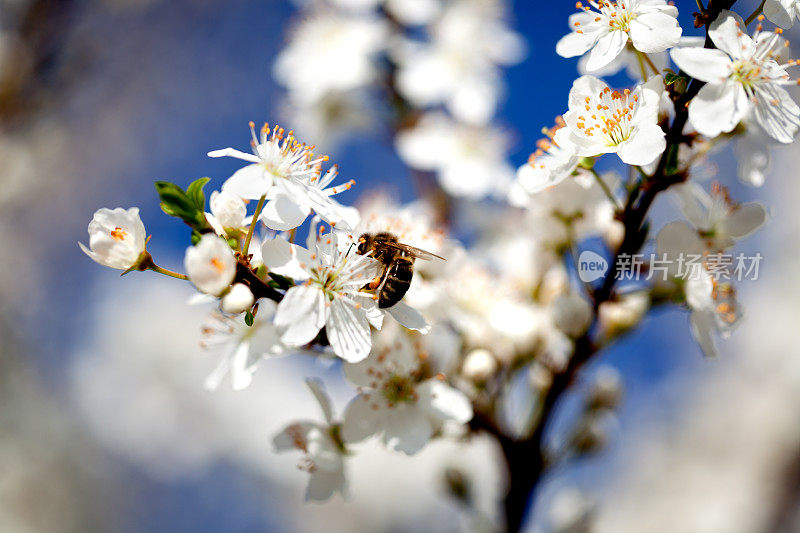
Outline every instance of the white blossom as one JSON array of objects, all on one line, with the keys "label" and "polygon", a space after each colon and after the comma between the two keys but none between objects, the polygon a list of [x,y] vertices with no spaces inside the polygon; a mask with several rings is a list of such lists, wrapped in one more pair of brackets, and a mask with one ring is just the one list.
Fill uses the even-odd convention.
[{"label": "white blossom", "polygon": [[765,0],[763,7],[763,13],[769,21],[783,28],[790,28],[793,26],[795,19],[800,18],[800,1],[796,0]]},{"label": "white blossom", "polygon": [[250,309],[255,301],[252,293],[248,287],[241,283],[237,283],[232,286],[230,290],[221,300],[220,304],[223,311],[227,313],[238,314]]},{"label": "white blossom", "polygon": [[[565,126],[564,120],[559,117],[556,126],[548,130],[544,130],[547,135],[547,139],[540,139],[537,143],[537,150],[531,154],[527,163],[518,169],[515,187],[519,187],[525,194],[533,194],[559,183],[573,173],[580,160],[571,145],[565,148],[560,147],[553,139],[557,131]],[[516,203],[515,199],[520,192],[512,190],[510,194],[512,203]]]},{"label": "white blossom", "polygon": [[265,357],[275,357],[284,355],[288,349],[281,342],[278,328],[271,323],[274,316],[276,305],[273,301],[264,299],[260,304],[251,327],[246,324],[243,315],[235,316],[213,313],[202,329],[203,337],[201,343],[202,349],[221,355],[218,364],[205,380],[205,387],[210,390],[217,390],[225,378],[230,373],[232,390],[238,391],[247,388],[251,383],[259,361]]},{"label": "white blossom", "polygon": [[626,89],[622,92],[610,89],[606,84],[597,78],[586,75],[575,81],[569,95],[569,111],[563,116],[567,126],[557,131],[553,140],[563,148],[572,147],[577,155],[590,156],[607,153],[616,153],[624,163],[632,165],[645,165],[656,159],[666,148],[665,134],[658,124],[659,103],[663,89],[663,83],[660,77],[655,77],[643,85],[639,85],[632,91]]},{"label": "white blossom", "polygon": [[629,40],[634,48],[640,52],[649,53],[661,52],[677,44],[680,39],[682,31],[676,19],[678,13],[676,8],[663,0],[628,0],[617,2],[602,0],[588,0],[588,6],[584,6],[579,2],[578,7],[584,11],[570,16],[569,23],[573,31],[565,36],[557,43],[556,52],[563,57],[573,57],[589,52],[585,67],[590,72],[601,69],[616,59],[624,50]]},{"label": "white blossom", "polygon": [[730,132],[742,120],[752,114],[756,122],[773,138],[782,143],[791,143],[800,127],[800,109],[783,86],[796,84],[785,69],[796,64],[793,60],[781,65],[775,60],[778,50],[785,44],[779,32],[762,32],[759,26],[752,38],[744,33],[745,24],[738,14],[724,10],[710,26],[708,34],[718,49],[696,48],[679,48],[671,50],[671,57],[679,67],[689,75],[706,83],[689,104],[689,119],[698,132],[709,137],[715,137],[723,132]]},{"label": "white blossom", "polygon": [[360,290],[377,276],[379,264],[370,257],[356,254],[356,248],[351,242],[339,249],[337,234],[330,233],[319,237],[311,251],[278,237],[262,244],[262,254],[264,263],[271,271],[306,282],[288,289],[278,308],[275,320],[276,325],[285,329],[281,339],[291,346],[300,346],[311,342],[324,326],[332,349],[336,355],[348,361],[359,361],[368,356],[371,345],[370,319],[380,314],[373,294]]},{"label": "white blossom", "polygon": [[712,186],[711,194],[706,193],[701,187],[694,183],[686,183],[675,188],[683,213],[696,229],[699,237],[703,240],[707,250],[720,251],[732,247],[737,241],[750,235],[765,224],[767,220],[767,212],[762,204],[755,202],[742,204],[734,202],[730,197],[727,189],[716,183]]},{"label": "white blossom", "polygon": [[464,377],[478,383],[484,382],[492,376],[497,370],[499,366],[497,359],[489,350],[481,348],[471,351],[467,354],[462,365],[461,372]]},{"label": "white blossom", "polygon": [[96,262],[102,265],[117,269],[125,270],[134,265],[145,250],[146,238],[145,228],[139,216],[139,209],[135,207],[126,210],[121,208],[111,209],[103,208],[96,211],[88,227],[89,239],[89,247],[79,242],[80,249]]},{"label": "white blossom", "polygon": [[344,468],[344,458],[346,451],[338,436],[338,425],[334,423],[330,400],[321,381],[317,379],[307,379],[306,382],[320,405],[324,418],[324,422],[308,421],[299,421],[286,426],[273,440],[276,450],[280,452],[294,450],[302,452],[303,456],[298,468],[308,472],[310,476],[305,496],[307,501],[326,501],[335,493],[346,495],[347,484]]},{"label": "white blossom", "polygon": [[524,57],[524,46],[520,37],[508,29],[503,20],[503,3],[496,0],[461,0],[447,3],[439,19],[429,28],[430,43],[408,42],[395,50],[393,55],[398,64],[397,90],[416,107],[426,107],[443,103],[457,120],[476,124],[486,124],[494,114],[501,90],[499,66],[514,64]]},{"label": "white blossom", "polygon": [[[525,227],[537,228],[540,242],[558,247],[579,241],[590,236],[602,236],[613,248],[623,228],[621,224],[615,217],[615,206],[606,195],[595,176],[585,169],[578,168],[574,175],[532,195],[522,194],[512,198],[514,204],[526,207],[526,218]],[[619,177],[612,173],[606,173],[600,177],[608,189],[613,192],[618,188]]]},{"label": "white blossom", "polygon": [[228,191],[213,191],[210,197],[209,204],[211,213],[206,213],[206,218],[209,223],[217,234],[223,237],[227,236],[227,229],[231,229],[238,230],[245,226],[245,219],[247,212],[246,206],[241,197]]},{"label": "white blossom", "polygon": [[184,266],[188,277],[198,290],[204,293],[217,296],[221,294],[232,282],[236,274],[237,262],[232,250],[226,240],[216,235],[205,234],[196,245],[187,248],[184,260]]},{"label": "white blossom", "polygon": [[[706,356],[713,356],[717,354],[714,338],[716,333],[726,339],[742,315],[735,297],[735,291],[730,283],[724,282],[712,276],[705,258],[706,254],[710,251],[697,230],[682,222],[676,221],[664,226],[657,236],[657,257],[667,259],[670,275],[682,278],[685,282],[683,287],[687,305],[691,311],[690,320],[692,333]],[[704,257],[703,262],[691,267],[686,266],[684,272],[678,272],[681,257],[687,258],[691,256]]]},{"label": "white blossom", "polygon": [[371,356],[357,364],[345,364],[344,369],[346,378],[359,387],[360,394],[352,400],[346,409],[342,426],[342,436],[346,442],[359,442],[373,435],[380,435],[385,445],[390,449],[412,455],[420,451],[444,422],[451,421],[461,424],[468,422],[473,416],[471,403],[466,396],[437,377],[428,377],[423,374],[419,351],[405,334],[391,335],[387,341],[377,344]]},{"label": "white blossom", "polygon": [[504,132],[455,122],[442,114],[432,113],[423,116],[415,126],[401,131],[396,137],[395,143],[399,154],[406,163],[416,169],[435,172],[443,189],[451,195],[477,199],[494,192],[505,191],[513,178],[513,171],[506,161],[508,139]]},{"label": "white blossom", "polygon": [[336,12],[332,10],[315,10],[298,23],[291,34],[288,46],[278,55],[274,67],[275,78],[289,90],[293,98],[299,101],[311,102],[322,98],[330,92],[352,90],[370,83],[375,78],[377,71],[374,56],[385,46],[388,29],[384,22],[376,17]]},{"label": "white blossom", "polygon": [[350,188],[355,181],[332,187],[327,187],[337,175],[337,166],[333,166],[322,175],[321,164],[328,160],[327,156],[314,157],[313,148],[296,140],[292,131],[285,135],[284,129],[277,125],[272,128],[265,124],[261,131],[260,137],[256,135],[253,122],[250,126],[252,136],[251,145],[254,153],[250,154],[231,148],[208,152],[210,157],[233,157],[251,163],[233,174],[223,185],[223,191],[228,191],[246,199],[259,199],[266,194],[268,200],[259,218],[271,229],[282,231],[293,229],[303,223],[312,210],[329,223],[345,228],[353,224],[356,213],[351,209],[344,207],[330,197]]}]

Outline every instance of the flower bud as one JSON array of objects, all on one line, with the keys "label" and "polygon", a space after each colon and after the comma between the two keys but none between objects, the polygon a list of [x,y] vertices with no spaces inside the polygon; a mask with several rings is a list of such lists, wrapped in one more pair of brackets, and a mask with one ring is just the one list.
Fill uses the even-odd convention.
[{"label": "flower bud", "polygon": [[611,220],[604,229],[602,237],[609,249],[615,250],[619,248],[623,242],[626,230],[624,224],[617,220]]},{"label": "flower bud", "polygon": [[121,208],[111,209],[103,208],[95,212],[93,218],[88,227],[89,239],[89,248],[79,242],[80,249],[97,263],[116,269],[127,270],[137,263],[141,255],[145,251],[146,235],[144,226],[139,216],[139,209],[134,207],[127,210]]},{"label": "flower bud", "polygon": [[254,302],[254,296],[248,287],[241,283],[237,283],[232,286],[230,291],[221,299],[221,307],[224,312],[234,314],[239,314],[251,308]]},{"label": "flower bud", "polygon": [[494,355],[486,349],[476,349],[467,354],[462,366],[462,374],[468,379],[477,383],[484,383],[497,371],[498,363]]},{"label": "flower bud", "polygon": [[607,409],[613,409],[619,404],[622,393],[622,381],[619,372],[614,368],[607,366],[600,367],[594,377],[591,389],[587,398],[587,408],[592,410]]},{"label": "flower bud", "polygon": [[188,278],[199,291],[217,296],[230,285],[236,275],[236,260],[229,245],[224,239],[212,234],[205,234],[195,246],[188,248],[185,255],[184,264]]},{"label": "flower bud", "polygon": [[573,533],[592,531],[593,517],[595,510],[595,504],[577,488],[565,488],[556,493],[549,510],[551,526],[554,533]]},{"label": "flower bud", "polygon": [[649,296],[644,292],[640,291],[621,296],[617,301],[608,301],[601,304],[598,309],[598,321],[602,332],[605,337],[610,338],[618,335],[637,325],[642,319],[646,313],[649,307]]},{"label": "flower bud", "polygon": [[243,226],[246,215],[246,207],[244,202],[239,196],[227,191],[214,191],[210,197],[209,205],[212,213],[222,227],[227,228],[239,228]]},{"label": "flower bud", "polygon": [[528,369],[528,380],[532,388],[538,391],[544,391],[552,386],[553,375],[552,371],[544,365],[535,361]]},{"label": "flower bud", "polygon": [[558,296],[551,305],[551,311],[555,325],[563,332],[572,337],[578,337],[586,331],[591,323],[592,319],[592,307],[586,300],[574,293]]}]

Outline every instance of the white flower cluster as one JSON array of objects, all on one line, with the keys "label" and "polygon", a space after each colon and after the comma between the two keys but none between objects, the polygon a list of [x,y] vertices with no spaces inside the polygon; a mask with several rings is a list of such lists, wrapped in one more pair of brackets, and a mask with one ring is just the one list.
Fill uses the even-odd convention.
[{"label": "white flower cluster", "polygon": [[[89,247],[81,246],[96,262],[122,270],[149,270],[190,281],[203,295],[199,300],[220,302],[204,330],[203,347],[221,352],[220,362],[205,384],[213,390],[229,375],[234,390],[249,386],[259,360],[295,352],[336,355],[357,392],[338,419],[320,381],[307,382],[322,408],[323,420],[292,422],[273,440],[277,449],[302,452],[301,468],[310,474],[307,497],[318,501],[346,491],[348,458],[366,438],[379,438],[386,447],[412,456],[434,438],[459,437],[480,429],[509,440],[540,434],[554,402],[587,359],[637,325],[653,303],[677,303],[689,309],[691,330],[705,354],[716,354],[715,334],[726,336],[741,317],[734,286],[719,281],[712,259],[764,225],[768,212],[759,203],[738,203],[716,182],[710,194],[697,183],[713,146],[739,136],[740,173],[757,183],[769,164],[769,149],[755,134],[758,127],[777,143],[790,144],[800,128],[800,110],[785,89],[794,60],[779,61],[780,30],[765,31],[760,16],[751,37],[740,15],[724,10],[706,10],[707,39],[684,38],[675,6],[663,0],[591,1],[570,19],[571,33],[560,40],[555,51],[564,57],[583,56],[563,113],[515,176],[506,159],[507,137],[491,123],[502,93],[501,68],[520,60],[524,46],[504,22],[506,4],[498,0],[328,0],[322,10],[316,1],[302,4],[307,16],[295,26],[275,65],[275,77],[289,90],[287,107],[303,116],[295,121],[324,139],[383,115],[399,156],[415,171],[436,174],[440,191],[404,206],[382,193],[364,197],[352,208],[337,200],[355,181],[338,182],[338,167],[278,126],[251,127],[250,152],[229,148],[209,152],[209,157],[232,157],[246,162],[206,202],[201,179],[184,189],[158,181],[163,210],[192,227],[192,244],[184,256],[185,276],[159,267],[145,249],[145,231],[136,209],[99,210],[89,226]],[[648,246],[649,209],[657,194],[672,187],[688,222],[671,222],[658,232],[655,255],[668,260],[687,253],[703,257],[698,277],[672,269],[662,282],[616,284],[615,261]],[[597,390],[615,393],[590,398],[583,417],[565,441],[566,455],[591,451],[603,443],[601,425],[619,401],[618,378]],[[772,1],[762,5],[768,18],[790,24],[797,14],[797,2]],[[600,78],[625,65],[638,70],[631,86],[615,89]],[[447,195],[460,198],[452,228],[442,206],[452,207]],[[597,161],[608,153],[611,165],[627,167],[628,173],[602,170]],[[527,408],[522,417],[508,415],[522,397]],[[395,113],[374,113],[380,97]],[[583,268],[607,269],[589,280]],[[582,250],[597,258],[584,266]],[[468,235],[466,246],[452,235]],[[476,202],[492,195],[497,202]]]},{"label": "white flower cluster", "polygon": [[287,90],[289,120],[303,132],[326,144],[351,133],[378,126],[373,117],[394,115],[388,126],[396,134],[395,144],[400,157],[416,172],[433,173],[447,194],[476,199],[505,192],[514,175],[505,159],[510,144],[507,133],[491,124],[503,92],[501,68],[521,61],[526,50],[520,37],[508,28],[504,20],[506,7],[502,0],[383,0],[357,1],[333,0],[322,8],[315,2],[304,3],[305,15],[299,19],[275,65],[275,77]]}]

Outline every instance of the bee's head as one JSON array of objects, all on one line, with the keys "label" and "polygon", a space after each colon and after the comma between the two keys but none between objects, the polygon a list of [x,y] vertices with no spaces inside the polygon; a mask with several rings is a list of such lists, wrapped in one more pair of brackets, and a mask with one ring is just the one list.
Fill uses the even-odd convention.
[{"label": "bee's head", "polygon": [[373,239],[372,235],[368,233],[364,233],[359,237],[358,241],[357,254],[363,255],[367,253],[371,248]]}]

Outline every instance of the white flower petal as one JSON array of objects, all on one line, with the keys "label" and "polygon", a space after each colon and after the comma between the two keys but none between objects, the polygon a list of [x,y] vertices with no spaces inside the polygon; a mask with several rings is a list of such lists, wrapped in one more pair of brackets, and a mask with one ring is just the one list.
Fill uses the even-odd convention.
[{"label": "white flower petal", "polygon": [[774,84],[764,84],[758,87],[755,95],[757,100],[754,107],[754,115],[759,125],[774,139],[785,144],[792,143],[800,127],[800,109],[785,89]]},{"label": "white flower petal", "polygon": [[[783,4],[788,2],[785,0],[766,0],[763,7],[763,13],[770,22],[784,29],[787,29],[792,27],[794,23],[793,13],[790,12],[788,7]],[[796,3],[796,0],[789,0],[789,6],[792,3]]]},{"label": "white flower petal", "polygon": [[232,193],[246,199],[258,199],[269,191],[273,184],[273,178],[265,169],[261,164],[251,164],[237,170],[223,185],[221,190]]},{"label": "white flower petal", "polygon": [[262,259],[264,265],[270,270],[280,275],[292,278],[296,280],[308,279],[309,275],[308,269],[312,263],[310,252],[304,248],[294,244],[290,243],[281,237],[275,237],[275,238],[264,242],[261,247]]},{"label": "white flower petal", "polygon": [[252,163],[257,163],[261,160],[258,157],[251,153],[247,153],[231,148],[225,148],[208,152],[208,156],[213,158],[226,157],[232,157]]},{"label": "white flower petal", "polygon": [[401,301],[386,310],[395,320],[408,329],[418,331],[423,334],[427,334],[430,330],[430,326],[422,315],[415,309]]},{"label": "white flower petal", "polygon": [[383,423],[385,416],[385,412],[375,400],[372,394],[368,395],[362,394],[355,397],[348,405],[344,413],[341,434],[344,441],[348,443],[354,443],[359,442],[381,431],[383,427]]},{"label": "white flower petal", "polygon": [[691,312],[690,318],[691,328],[693,335],[701,348],[706,357],[715,357],[718,353],[714,337],[715,327],[715,318],[712,311],[705,310]]},{"label": "white flower petal", "polygon": [[473,409],[470,400],[460,391],[455,389],[447,384],[436,379],[430,379],[416,387],[419,397],[418,404],[430,415],[440,420],[453,420],[459,423],[467,423],[473,416]]},{"label": "white flower petal", "polygon": [[736,207],[724,221],[722,231],[736,239],[741,239],[751,234],[764,225],[767,220],[767,212],[763,205],[756,203],[748,203]]},{"label": "white flower petal", "polygon": [[333,494],[337,492],[344,495],[347,489],[346,478],[343,470],[328,471],[319,469],[313,472],[310,476],[305,496],[306,501],[315,501],[320,502],[328,500]]},{"label": "white flower petal", "polygon": [[590,52],[589,58],[586,64],[587,71],[593,71],[609,64],[622,52],[628,40],[628,34],[623,31],[620,30],[616,31],[612,31],[600,37],[600,38]]},{"label": "white flower petal", "polygon": [[746,27],[744,21],[739,14],[728,10],[721,10],[718,17],[709,27],[708,34],[717,47],[735,59],[741,58],[744,55],[749,55],[754,46],[754,41],[745,33]]},{"label": "white flower petal", "polygon": [[260,219],[265,225],[271,229],[278,231],[286,231],[296,228],[304,222],[311,210],[298,204],[294,197],[279,193],[272,199],[267,202],[261,214]]},{"label": "white flower petal", "polygon": [[662,154],[666,147],[665,132],[655,123],[643,123],[638,125],[636,130],[629,140],[621,144],[617,153],[622,161],[631,165],[647,165],[653,161]]},{"label": "white flower petal", "polygon": [[709,83],[702,87],[699,92],[692,100],[689,105],[689,117],[692,124],[699,133],[711,138],[718,136],[721,132],[730,132],[739,123],[749,110],[750,106],[746,93],[738,83],[731,81],[727,81],[721,84]]},{"label": "white flower petal", "polygon": [[391,409],[386,413],[386,417],[383,440],[388,449],[400,451],[408,455],[413,455],[423,449],[432,435],[433,429],[424,411],[416,405],[401,404]]},{"label": "white flower petal", "polygon": [[719,50],[713,49],[688,47],[686,48],[675,48],[670,51],[670,55],[672,59],[678,67],[692,77],[705,82],[719,83],[723,80],[727,78],[731,71],[732,62],[727,54]]},{"label": "white flower petal", "polygon": [[661,12],[652,12],[650,13],[643,13],[630,22],[630,38],[635,48],[644,53],[654,53],[663,51],[677,44],[680,40],[682,30],[675,17]]},{"label": "white flower petal", "polygon": [[358,309],[353,305],[344,301],[340,298],[336,298],[330,304],[330,314],[326,326],[326,333],[331,346],[337,355],[348,362],[357,362],[363,360],[369,355],[371,344],[370,326],[363,309]]},{"label": "white flower petal", "polygon": [[249,342],[241,342],[237,348],[232,358],[231,372],[232,378],[232,390],[237,391],[245,389],[251,384],[253,375],[256,369],[256,365],[258,358],[250,358]]},{"label": "white flower petal", "polygon": [[287,327],[280,339],[287,344],[295,346],[300,346],[313,340],[324,325],[327,318],[327,308],[325,304],[325,295],[317,286],[307,285],[303,285],[290,288],[278,306],[274,321],[276,327]]},{"label": "white flower petal", "polygon": [[323,412],[324,418],[329,425],[333,424],[333,414],[330,399],[325,389],[324,383],[319,378],[307,378],[306,383],[318,402]]}]

